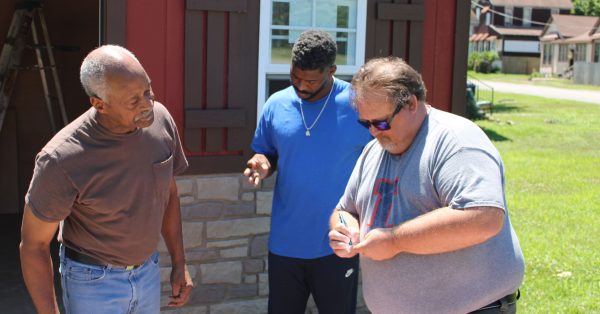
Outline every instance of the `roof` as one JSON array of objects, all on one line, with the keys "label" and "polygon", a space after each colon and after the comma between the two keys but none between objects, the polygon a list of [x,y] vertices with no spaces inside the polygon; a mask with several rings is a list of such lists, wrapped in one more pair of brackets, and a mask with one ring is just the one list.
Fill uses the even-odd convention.
[{"label": "roof", "polygon": [[551,8],[568,9],[572,9],[573,7],[571,0],[489,0],[495,6],[502,6],[525,7],[534,7]]},{"label": "roof", "polygon": [[561,38],[569,38],[576,37],[580,40],[587,36],[588,38],[600,18],[591,16],[564,15],[556,14],[552,14],[547,26],[542,33],[542,37],[555,33]]},{"label": "roof", "polygon": [[477,33],[470,36],[469,41],[492,41],[497,39],[497,37],[493,35],[491,35],[487,33]]},{"label": "roof", "polygon": [[559,34],[553,33],[551,34],[550,34],[540,37],[540,41],[545,42],[547,42],[555,40],[559,38],[558,35]]},{"label": "roof", "polygon": [[588,34],[590,33],[584,33],[577,36],[572,37],[565,40],[566,43],[586,43],[591,41],[592,39],[592,37]]},{"label": "roof", "polygon": [[500,35],[504,36],[508,35],[517,36],[524,36],[539,37],[542,33],[543,29],[530,28],[508,27],[504,27],[492,25],[489,25],[489,27]]}]

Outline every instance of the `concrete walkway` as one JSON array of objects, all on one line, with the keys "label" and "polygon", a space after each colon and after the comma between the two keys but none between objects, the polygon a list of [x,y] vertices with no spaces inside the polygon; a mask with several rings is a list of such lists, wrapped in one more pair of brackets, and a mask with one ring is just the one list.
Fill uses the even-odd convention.
[{"label": "concrete walkway", "polygon": [[600,91],[580,90],[576,90],[541,86],[525,84],[517,84],[501,82],[486,81],[482,81],[483,83],[492,87],[494,91],[529,95],[555,99],[575,100],[576,101],[592,103],[600,105]]}]

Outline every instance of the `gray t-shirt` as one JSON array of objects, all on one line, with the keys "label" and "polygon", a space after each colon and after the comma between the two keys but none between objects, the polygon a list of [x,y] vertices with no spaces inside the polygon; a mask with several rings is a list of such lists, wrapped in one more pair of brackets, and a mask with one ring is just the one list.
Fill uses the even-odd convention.
[{"label": "gray t-shirt", "polygon": [[44,221],[53,222],[64,220],[60,227],[59,238],[64,244],[76,250],[115,265],[128,265],[141,263],[156,250],[160,235],[163,215],[169,196],[169,188],[172,177],[184,171],[187,165],[174,121],[162,104],[155,102],[154,108],[155,118],[151,126],[126,134],[115,134],[100,125],[95,118],[96,110],[91,108],[55,135],[37,155],[33,177],[25,200],[37,217]]},{"label": "gray t-shirt", "polygon": [[502,208],[506,213],[502,230],[496,236],[481,244],[449,253],[426,255],[402,253],[387,261],[374,261],[361,256],[364,296],[369,309],[375,313],[465,313],[479,308],[516,291],[522,281],[524,270],[524,262],[518,240],[511,226],[506,205],[504,190],[505,185],[503,164],[498,152],[480,128],[469,120],[431,108],[409,150],[400,155],[391,155],[374,140],[366,146],[356,165],[345,192],[336,208],[358,214],[361,228],[361,239],[373,228],[387,228],[398,225],[435,209],[447,206],[458,210],[471,207],[486,206]]}]

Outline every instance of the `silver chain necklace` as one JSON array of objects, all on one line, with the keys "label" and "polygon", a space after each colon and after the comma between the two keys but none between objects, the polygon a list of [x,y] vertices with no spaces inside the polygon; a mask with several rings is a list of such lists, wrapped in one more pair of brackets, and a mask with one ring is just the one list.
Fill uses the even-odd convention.
[{"label": "silver chain necklace", "polygon": [[300,103],[300,107],[302,120],[305,128],[306,129],[305,134],[306,137],[311,136],[310,130],[314,127],[324,111],[325,108],[331,95],[334,88],[335,78],[336,77],[332,77],[332,85],[329,93],[321,110],[316,118],[310,127],[307,125],[304,114],[303,110],[302,101]]}]

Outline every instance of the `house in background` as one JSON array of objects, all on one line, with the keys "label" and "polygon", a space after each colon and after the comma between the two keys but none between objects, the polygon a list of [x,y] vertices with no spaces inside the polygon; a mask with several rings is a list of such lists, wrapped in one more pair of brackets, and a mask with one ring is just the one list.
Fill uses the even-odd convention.
[{"label": "house in background", "polygon": [[474,4],[473,11],[480,22],[469,39],[469,51],[496,51],[500,58],[500,65],[502,73],[529,74],[539,69],[540,48],[539,37],[548,19],[553,13],[568,14],[572,8],[571,0],[555,0],[551,1],[539,0],[481,0]]},{"label": "house in background", "polygon": [[[178,125],[190,166],[185,174],[177,178],[183,221],[186,256],[195,287],[189,306],[173,313],[265,313],[268,293],[266,257],[274,179],[267,180],[258,188],[250,187],[240,174],[252,153],[250,144],[262,104],[271,93],[289,85],[289,63],[291,47],[300,32],[309,28],[321,28],[335,36],[339,49],[337,77],[348,80],[366,60],[373,57],[394,55],[403,58],[421,72],[428,90],[427,101],[438,108],[464,115],[469,11],[469,2],[462,0],[414,0],[410,1],[366,0],[107,0],[87,1],[53,0],[44,3],[52,43],[81,47],[77,52],[57,51],[56,56],[70,121],[89,108],[89,101],[79,86],[78,71],[81,60],[95,45],[107,43],[123,45],[135,53],[151,77],[157,99],[166,105]],[[42,104],[44,100],[38,72],[20,72],[4,127],[0,133],[0,213],[17,216],[14,229],[1,231],[17,233],[23,199],[32,173],[35,155],[52,135]],[[4,43],[14,5],[15,0],[0,2],[0,44]],[[169,258],[160,259],[165,304],[168,290]],[[17,242],[8,244],[15,252],[3,258],[17,261]],[[33,63],[36,57],[29,51],[22,57],[25,64]],[[161,244],[161,254],[166,254],[166,248]]]},{"label": "house in background", "polygon": [[565,15],[553,14],[548,22],[540,37],[542,48],[542,57],[540,63],[540,72],[546,75],[555,75],[574,79],[574,82],[582,84],[593,84],[600,85],[600,69],[598,65],[600,57],[600,17]]}]

